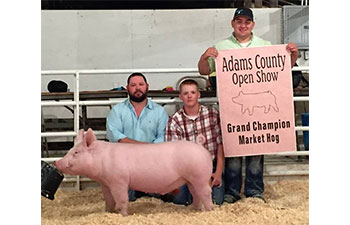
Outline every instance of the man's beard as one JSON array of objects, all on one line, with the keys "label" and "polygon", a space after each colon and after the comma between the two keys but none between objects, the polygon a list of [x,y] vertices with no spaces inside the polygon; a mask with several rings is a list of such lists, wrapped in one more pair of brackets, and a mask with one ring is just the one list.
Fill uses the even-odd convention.
[{"label": "man's beard", "polygon": [[144,101],[147,97],[147,89],[146,92],[141,95],[140,97],[136,97],[135,95],[132,95],[129,93],[130,100],[136,102],[140,102]]}]

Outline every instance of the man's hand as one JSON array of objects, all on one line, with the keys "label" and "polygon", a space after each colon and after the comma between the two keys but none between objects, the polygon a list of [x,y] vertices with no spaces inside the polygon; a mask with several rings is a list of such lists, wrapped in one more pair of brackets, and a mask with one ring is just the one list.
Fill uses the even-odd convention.
[{"label": "man's hand", "polygon": [[201,59],[206,60],[210,57],[216,57],[218,56],[218,52],[215,47],[210,47],[202,54]]},{"label": "man's hand", "polygon": [[215,173],[213,173],[211,178],[211,182],[210,186],[213,187],[218,186],[216,187],[221,187],[222,183],[221,174]]},{"label": "man's hand", "polygon": [[218,56],[218,52],[215,47],[210,47],[202,54],[198,63],[198,69],[200,74],[203,75],[209,75],[210,71],[209,63],[208,62],[208,58],[211,57],[216,57]]},{"label": "man's hand", "polygon": [[118,140],[119,143],[126,143],[141,144],[151,144],[147,142],[145,142],[137,141],[133,139],[127,138],[128,137]]},{"label": "man's hand", "polygon": [[295,64],[297,60],[299,55],[298,50],[298,48],[296,44],[294,43],[288,43],[286,47],[287,52],[291,54],[291,66],[292,68]]}]

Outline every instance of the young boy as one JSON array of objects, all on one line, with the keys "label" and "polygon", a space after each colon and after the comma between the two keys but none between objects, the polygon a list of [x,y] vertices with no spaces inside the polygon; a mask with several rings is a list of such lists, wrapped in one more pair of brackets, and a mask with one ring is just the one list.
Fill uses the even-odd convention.
[{"label": "young boy", "polygon": [[[168,121],[166,132],[166,141],[183,140],[196,142],[202,144],[211,154],[213,161],[213,173],[211,178],[212,194],[213,202],[219,205],[223,204],[224,192],[224,188],[222,176],[224,165],[224,157],[220,124],[219,112],[215,108],[199,104],[198,100],[200,96],[198,85],[194,80],[189,79],[182,82],[180,86],[180,92],[179,97],[183,102],[183,108],[179,109]],[[192,197],[186,184],[180,188],[179,193],[174,196],[173,202],[176,204],[180,204],[187,205],[192,203]]]}]

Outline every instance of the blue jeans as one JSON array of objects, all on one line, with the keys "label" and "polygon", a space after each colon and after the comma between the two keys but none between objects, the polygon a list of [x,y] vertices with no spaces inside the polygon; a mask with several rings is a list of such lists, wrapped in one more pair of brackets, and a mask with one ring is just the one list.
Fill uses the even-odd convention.
[{"label": "blue jeans", "polygon": [[[257,156],[246,156],[245,160],[246,164],[246,176],[245,180],[244,193],[246,197],[250,197],[259,194],[263,194],[264,190],[263,175],[263,171],[264,157],[262,154]],[[242,185],[242,165],[243,157],[231,157],[229,158],[225,158],[225,170],[224,174],[225,186],[225,194],[231,195],[237,199],[240,199],[240,193]]]},{"label": "blue jeans", "polygon": [[[192,202],[193,201],[192,196],[188,188],[187,184],[185,184],[179,188],[179,193],[174,196],[173,203],[183,205],[190,205]],[[222,185],[219,187],[213,187],[212,190],[212,200],[215,204],[219,205],[223,204],[224,199],[225,187],[224,181],[224,177],[222,175]],[[213,170],[214,172],[216,168],[216,164],[214,160],[214,166]]]},{"label": "blue jeans", "polygon": [[129,189],[128,192],[129,201],[132,202],[137,200],[135,199],[142,197],[142,196],[146,196],[146,193]]},{"label": "blue jeans", "polygon": [[157,198],[161,198],[162,196],[162,195],[154,193],[145,193],[140,191],[136,191],[132,189],[128,189],[128,192],[129,202],[132,202],[141,197],[145,196]]},{"label": "blue jeans", "polygon": [[[193,199],[186,183],[185,185],[181,186],[178,194],[174,196],[173,203],[175,204],[184,205],[188,205],[192,204]],[[223,182],[221,186],[222,187],[213,187],[212,190],[212,200],[215,204],[219,205],[223,204],[224,197],[224,193],[225,187]]]}]

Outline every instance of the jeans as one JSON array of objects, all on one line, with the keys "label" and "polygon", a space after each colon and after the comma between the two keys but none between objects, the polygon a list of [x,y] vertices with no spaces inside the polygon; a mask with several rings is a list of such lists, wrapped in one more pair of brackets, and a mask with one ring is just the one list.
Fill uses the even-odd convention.
[{"label": "jeans", "polygon": [[146,193],[141,191],[137,191],[130,189],[128,190],[129,202],[132,202],[137,201],[135,200],[144,196],[146,196],[156,198],[162,198],[162,195],[154,193]]},{"label": "jeans", "polygon": [[132,202],[137,200],[135,199],[142,197],[142,196],[146,196],[146,193],[129,189],[128,192],[129,201]]},{"label": "jeans", "polygon": [[[259,155],[257,156],[246,156],[245,160],[246,164],[246,176],[245,180],[244,193],[246,197],[250,197],[256,195],[262,195],[264,191],[263,174],[264,155]],[[242,165],[243,157],[231,157],[225,159],[225,170],[224,174],[225,186],[225,194],[231,195],[237,199],[240,199],[240,193],[242,185]]]},{"label": "jeans", "polygon": [[[178,194],[174,196],[173,203],[175,204],[184,205],[188,205],[192,204],[193,199],[186,183],[185,185],[181,186]],[[212,200],[215,204],[219,205],[223,204],[224,197],[224,193],[225,187],[223,181],[222,184],[220,187],[213,187],[212,190]]]},{"label": "jeans", "polygon": [[[192,202],[193,201],[192,196],[188,188],[187,184],[185,184],[179,188],[179,193],[174,196],[173,203],[183,205],[190,205]],[[224,181],[224,177],[222,175],[222,183],[220,187],[213,187],[212,190],[212,200],[215,204],[219,205],[223,204],[224,199],[225,187]],[[216,167],[216,163],[215,161],[213,162],[214,166],[213,171],[215,171]]]}]

